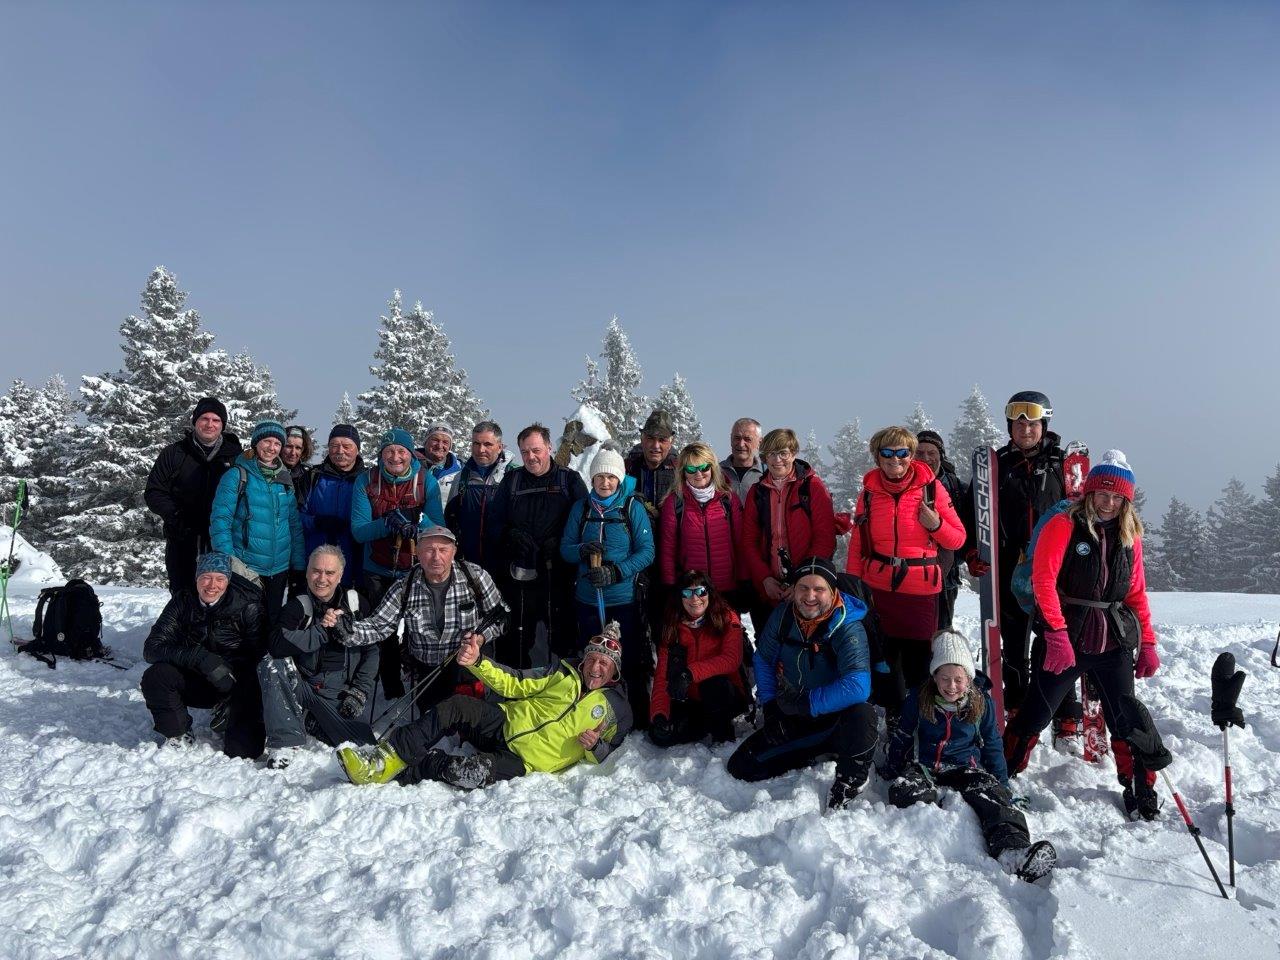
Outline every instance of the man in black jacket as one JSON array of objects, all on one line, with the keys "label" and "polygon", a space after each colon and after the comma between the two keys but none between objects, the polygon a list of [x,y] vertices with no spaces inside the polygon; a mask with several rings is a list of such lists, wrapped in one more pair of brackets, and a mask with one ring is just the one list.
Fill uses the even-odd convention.
[{"label": "man in black jacket", "polygon": [[229,555],[208,552],[198,560],[194,589],[187,587],[169,600],[144,643],[144,657],[150,665],[141,678],[141,687],[156,730],[170,747],[192,744],[190,707],[213,708],[226,701],[227,719],[223,750],[228,756],[255,759],[263,752],[262,702],[255,668],[266,648],[266,620],[261,589],[232,571]]},{"label": "man in black jacket", "polygon": [[[567,564],[560,555],[560,542],[572,504],[587,496],[586,485],[578,473],[554,463],[549,429],[537,422],[522,430],[517,438],[523,466],[506,472],[495,501],[495,513],[504,523],[503,540],[508,561],[507,577],[497,580],[511,609],[517,614],[506,635],[498,639],[493,659],[519,669],[545,665],[551,652],[563,659],[578,654],[578,637],[573,592],[578,572],[575,564]],[[546,640],[537,644],[540,623]]]},{"label": "man in black jacket", "polygon": [[238,436],[226,431],[227,411],[217,398],[205,397],[197,403],[192,417],[193,429],[161,451],[149,474],[145,490],[145,501],[149,509],[162,519],[166,544],[165,557],[170,592],[174,596],[189,588],[195,577],[197,556],[210,548],[209,525],[212,502],[219,480],[243,451]]},{"label": "man in black jacket", "polygon": [[287,767],[294,749],[304,744],[309,731],[333,747],[345,741],[366,743],[374,740],[370,726],[361,721],[378,675],[379,651],[377,646],[353,647],[342,644],[337,637],[350,631],[350,624],[368,614],[369,605],[354,589],[342,590],[345,560],[341,548],[330,544],[318,546],[309,557],[306,573],[307,592],[288,601],[269,640],[269,656],[258,663],[257,672],[262,687],[269,767]]}]

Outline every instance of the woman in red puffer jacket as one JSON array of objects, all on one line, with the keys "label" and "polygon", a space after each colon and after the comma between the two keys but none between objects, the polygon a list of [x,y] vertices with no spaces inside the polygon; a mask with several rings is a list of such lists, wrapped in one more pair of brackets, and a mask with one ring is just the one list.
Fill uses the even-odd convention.
[{"label": "woman in red puffer jacket", "polygon": [[736,497],[730,490],[712,449],[706,443],[696,442],[683,447],[677,462],[677,480],[663,500],[659,512],[658,561],[661,584],[672,588],[682,573],[692,570],[704,571],[719,592],[729,594],[737,589],[739,580],[746,578],[745,569],[740,576],[736,557],[738,541],[742,526],[742,511]]},{"label": "woman in red puffer jacket", "polygon": [[658,746],[665,747],[696,741],[709,734],[714,743],[734,740],[733,719],[746,708],[746,693],[742,679],[743,631],[739,618],[703,573],[694,569],[682,575],[668,605],[651,697],[649,738]]},{"label": "woman in red puffer jacket", "polygon": [[879,680],[878,700],[895,717],[908,688],[918,688],[929,676],[930,644],[937,627],[937,597],[944,585],[938,549],[956,550],[965,543],[965,531],[945,486],[936,480],[927,464],[913,459],[918,444],[914,434],[902,426],[884,427],[871,438],[870,451],[878,467],[863,478],[863,492],[857,502],[847,568],[870,585],[884,643],[883,653],[890,669],[888,676],[877,674],[872,681]]}]

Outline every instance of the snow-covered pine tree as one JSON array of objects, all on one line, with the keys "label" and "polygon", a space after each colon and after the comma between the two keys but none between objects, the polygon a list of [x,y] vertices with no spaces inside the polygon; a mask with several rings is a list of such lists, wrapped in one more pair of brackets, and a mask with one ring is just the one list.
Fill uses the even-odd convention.
[{"label": "snow-covered pine tree", "polygon": [[685,445],[702,439],[703,428],[695,408],[693,399],[688,389],[686,379],[676,372],[671,383],[661,387],[653,407],[666,411],[670,416],[674,432],[673,447],[677,452]]},{"label": "snow-covered pine tree", "polygon": [[600,365],[590,358],[586,359],[587,375],[571,393],[575,400],[592,405],[604,415],[607,424],[625,451],[638,442],[641,428],[651,408],[647,397],[638,391],[644,375],[633,349],[616,315],[608,324],[599,357],[603,361],[604,375],[600,374]]},{"label": "snow-covered pine tree", "polygon": [[839,428],[832,443],[828,447],[832,457],[829,475],[823,478],[830,490],[837,510],[851,510],[856,499],[861,494],[863,478],[874,466],[866,440],[860,435],[860,418],[856,418]]},{"label": "snow-covered pine tree", "polygon": [[1204,521],[1200,514],[1175,496],[1170,501],[1160,526],[1150,540],[1149,552],[1144,557],[1149,585],[1152,590],[1191,591],[1207,589],[1207,535]]},{"label": "snow-covered pine tree", "polygon": [[217,350],[214,355],[220,358],[215,385],[211,392],[225,404],[228,412],[228,426],[247,446],[254,425],[264,419],[273,419],[286,425],[297,419],[297,410],[283,409],[279,403],[273,376],[267,366],[257,364],[250,354],[243,352],[229,355]]},{"label": "snow-covered pine tree", "polygon": [[42,548],[47,541],[49,529],[61,514],[67,487],[63,473],[73,420],[74,407],[65,383],[60,375],[55,375],[39,390],[33,389],[20,379],[14,381],[8,394],[0,399],[0,501],[8,507],[15,497],[19,479],[27,482],[28,504],[23,524],[28,541]]},{"label": "snow-covered pine tree", "polygon": [[1255,571],[1256,586],[1261,593],[1280,593],[1280,463],[1274,473],[1264,481],[1263,488],[1264,497],[1257,502],[1254,508],[1252,522],[1260,537],[1259,559]]},{"label": "snow-covered pine tree", "polygon": [[178,289],[175,277],[161,265],[152,272],[142,294],[140,315],[131,315],[120,324],[124,367],[115,373],[83,377],[80,390],[86,423],[76,433],[67,471],[68,495],[64,514],[54,526],[48,547],[65,572],[96,582],[161,583],[164,578],[159,520],[145,508],[142,496],[148,474],[160,450],[189,426],[194,400],[214,392],[219,355],[209,351],[214,336],[202,329],[198,312],[184,308],[187,294]]},{"label": "snow-covered pine tree", "polygon": [[914,434],[918,434],[921,431],[930,428],[933,422],[925,410],[922,403],[917,401],[913,409],[902,424]]},{"label": "snow-covered pine tree", "polygon": [[809,464],[817,475],[825,482],[831,471],[830,466],[824,458],[821,445],[814,430],[810,430],[802,446],[798,456]]},{"label": "snow-covered pine tree", "polygon": [[974,450],[981,447],[1002,445],[1006,440],[1005,432],[990,416],[987,402],[978,385],[974,384],[971,393],[960,405],[960,413],[952,429],[948,444],[948,456],[955,463],[960,480],[967,482],[971,473],[971,460]]},{"label": "snow-covered pine tree", "polygon": [[442,421],[451,426],[462,450],[469,441],[471,427],[490,416],[470,386],[466,370],[457,366],[450,341],[442,326],[417,301],[408,313],[402,312],[402,291],[396,290],[388,303],[388,313],[380,318],[379,343],[374,355],[376,362],[368,368],[377,382],[374,387],[359,394],[356,421],[364,441],[366,456],[375,454],[378,436],[391,426],[402,427],[421,443],[430,424]]},{"label": "snow-covered pine tree", "polygon": [[356,420],[356,410],[350,399],[349,393],[345,392],[333,416],[331,426],[339,424],[355,424]]},{"label": "snow-covered pine tree", "polygon": [[1232,477],[1224,489],[1222,495],[1208,510],[1206,516],[1210,582],[1204,589],[1222,592],[1252,592],[1258,587],[1254,571],[1262,557],[1262,531],[1255,529],[1252,522],[1256,512],[1256,499],[1239,479]]}]

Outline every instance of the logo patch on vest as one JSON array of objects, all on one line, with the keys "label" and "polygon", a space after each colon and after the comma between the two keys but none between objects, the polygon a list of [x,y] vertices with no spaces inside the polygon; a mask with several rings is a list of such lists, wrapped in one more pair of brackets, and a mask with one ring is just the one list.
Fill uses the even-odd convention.
[{"label": "logo patch on vest", "polygon": [[595,720],[599,720],[603,718],[605,714],[605,708],[603,704],[598,704],[591,710],[591,717]]},{"label": "logo patch on vest", "polygon": [[1078,555],[1083,557],[1089,555],[1091,552],[1091,546],[1087,543],[1081,542],[1076,545],[1076,551]]}]

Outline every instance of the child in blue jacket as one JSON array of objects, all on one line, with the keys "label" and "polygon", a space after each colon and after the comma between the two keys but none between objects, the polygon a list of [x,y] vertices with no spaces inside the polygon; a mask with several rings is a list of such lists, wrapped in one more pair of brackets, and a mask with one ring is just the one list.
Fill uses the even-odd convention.
[{"label": "child in blue jacket", "polygon": [[909,693],[903,705],[899,725],[888,745],[882,777],[890,782],[888,799],[901,809],[919,802],[937,803],[939,786],[956,789],[978,816],[989,854],[1007,871],[1032,882],[1050,874],[1056,862],[1056,850],[1048,841],[1031,842],[1024,814],[1014,806],[987,677],[977,675],[966,638],[954,631],[942,631],[934,636],[929,678],[920,689]]}]

